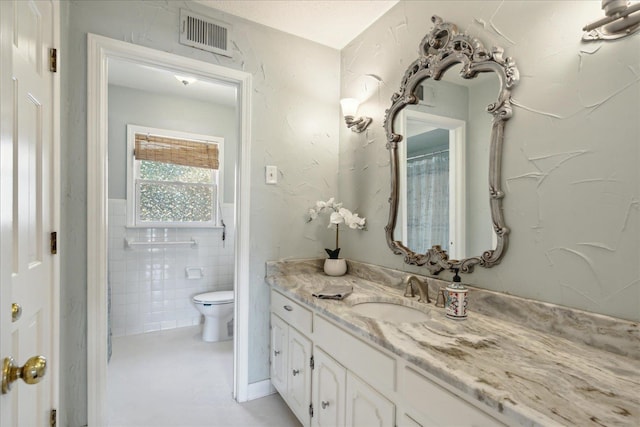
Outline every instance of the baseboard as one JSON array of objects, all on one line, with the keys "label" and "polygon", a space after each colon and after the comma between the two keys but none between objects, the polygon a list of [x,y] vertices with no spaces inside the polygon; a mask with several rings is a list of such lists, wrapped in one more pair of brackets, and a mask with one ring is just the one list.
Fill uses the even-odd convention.
[{"label": "baseboard", "polygon": [[247,400],[252,400],[267,396],[276,392],[275,388],[274,388],[269,379],[257,382],[248,384],[247,393]]}]

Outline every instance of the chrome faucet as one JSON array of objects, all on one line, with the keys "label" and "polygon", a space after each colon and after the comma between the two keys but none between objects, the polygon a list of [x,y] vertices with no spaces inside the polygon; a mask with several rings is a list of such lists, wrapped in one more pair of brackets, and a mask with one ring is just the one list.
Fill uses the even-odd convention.
[{"label": "chrome faucet", "polygon": [[407,286],[406,287],[404,295],[406,297],[415,297],[415,288],[417,287],[419,295],[419,302],[431,303],[428,292],[428,284],[426,280],[422,281],[414,275],[409,275],[403,280],[403,284]]}]

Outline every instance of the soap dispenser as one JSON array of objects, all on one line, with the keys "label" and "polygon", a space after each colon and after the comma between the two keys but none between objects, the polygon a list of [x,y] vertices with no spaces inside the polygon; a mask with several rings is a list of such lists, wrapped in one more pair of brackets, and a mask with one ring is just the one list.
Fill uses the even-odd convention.
[{"label": "soap dispenser", "polygon": [[453,282],[445,288],[446,297],[445,300],[445,313],[448,318],[459,320],[463,320],[467,318],[468,293],[468,289],[462,285],[460,276],[458,274],[458,269],[453,269],[454,273]]}]

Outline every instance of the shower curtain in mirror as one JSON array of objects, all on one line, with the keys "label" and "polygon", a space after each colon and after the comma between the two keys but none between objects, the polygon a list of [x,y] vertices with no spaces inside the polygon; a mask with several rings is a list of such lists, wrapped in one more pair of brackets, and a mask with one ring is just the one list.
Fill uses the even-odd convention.
[{"label": "shower curtain in mirror", "polygon": [[440,245],[443,249],[448,250],[449,244],[449,150],[437,152],[407,159],[407,246],[417,253],[424,253],[434,245]]}]

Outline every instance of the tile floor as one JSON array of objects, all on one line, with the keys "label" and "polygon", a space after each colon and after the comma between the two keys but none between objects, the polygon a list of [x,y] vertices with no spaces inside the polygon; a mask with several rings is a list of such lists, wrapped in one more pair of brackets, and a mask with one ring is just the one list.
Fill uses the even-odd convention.
[{"label": "tile floor", "polygon": [[301,426],[279,395],[275,394],[241,404],[234,401],[231,396],[233,381],[233,341],[210,343],[203,342],[200,338],[201,325],[130,336],[113,338],[113,354],[108,367],[108,383],[109,427],[148,427],[246,426]]}]

